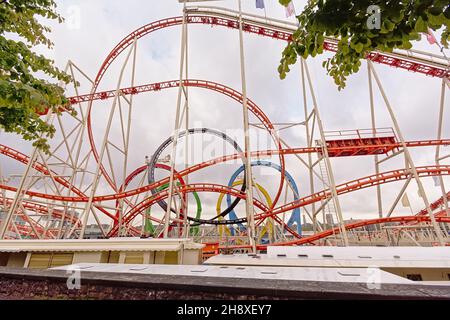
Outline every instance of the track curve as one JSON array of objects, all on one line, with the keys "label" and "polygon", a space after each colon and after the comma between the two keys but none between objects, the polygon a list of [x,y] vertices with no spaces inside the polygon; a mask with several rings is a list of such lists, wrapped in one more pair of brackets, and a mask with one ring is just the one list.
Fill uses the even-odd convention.
[{"label": "track curve", "polygon": [[[338,195],[340,195],[383,184],[407,179],[411,176],[411,172],[406,169],[399,169],[366,177],[341,184],[336,187]],[[271,212],[260,213],[255,216],[255,220],[263,219],[270,217],[326,199],[331,196],[330,190],[324,190],[319,192],[292,202],[283,206],[277,207]],[[198,184],[196,185],[188,185],[179,189],[180,193],[196,191],[199,192],[204,191],[208,192],[225,193],[245,199],[245,195],[241,194],[235,189],[224,186],[209,184]],[[144,210],[154,204],[158,201],[167,197],[167,192],[160,192],[152,199],[147,199],[143,201],[127,213],[123,221],[131,221],[140,210]],[[428,177],[440,175],[450,175],[450,166],[435,166],[431,167],[417,167],[417,171],[420,177]],[[206,220],[201,222],[207,224],[212,224],[216,225],[225,224],[236,224],[246,222],[245,218],[231,221],[222,221],[219,223]],[[260,209],[264,207],[259,201],[255,201],[255,205]]]}]

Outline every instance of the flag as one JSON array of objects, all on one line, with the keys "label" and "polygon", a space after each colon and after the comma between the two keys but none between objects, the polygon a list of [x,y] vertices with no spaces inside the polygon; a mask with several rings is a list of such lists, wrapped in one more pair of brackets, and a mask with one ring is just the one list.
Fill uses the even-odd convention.
[{"label": "flag", "polygon": [[264,0],[256,0],[256,8],[260,9],[264,9],[265,7]]},{"label": "flag", "polygon": [[411,207],[411,206],[408,195],[406,194],[408,193],[405,193],[401,200],[403,207]]},{"label": "flag", "polygon": [[431,28],[428,28],[428,33],[426,35],[428,41],[430,45],[437,44],[437,40],[434,35],[434,34]]},{"label": "flag", "polygon": [[286,7],[286,17],[288,18],[292,16],[294,13],[295,15],[295,10],[294,5],[291,0],[288,5]]},{"label": "flag", "polygon": [[439,177],[437,176],[433,176],[434,184],[436,187],[440,187],[441,185],[441,181]]}]

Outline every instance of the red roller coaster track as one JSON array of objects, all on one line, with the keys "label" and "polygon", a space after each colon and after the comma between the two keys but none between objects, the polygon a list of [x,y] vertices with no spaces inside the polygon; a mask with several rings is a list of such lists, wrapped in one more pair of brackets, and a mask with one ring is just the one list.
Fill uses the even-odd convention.
[{"label": "red roller coaster track", "polygon": [[[52,176],[55,181],[76,194],[82,197],[87,197],[82,191],[70,184],[70,182],[63,178],[58,176],[56,172],[50,172],[47,167],[43,164],[35,161],[32,166],[35,170],[47,176]],[[28,164],[30,160],[28,156],[20,152],[2,144],[0,144],[0,153],[13,159],[24,164]],[[95,205],[95,207],[108,217],[112,219],[116,219],[117,218],[99,205]],[[16,192],[17,190],[14,188],[6,186],[1,186],[0,189]],[[69,220],[70,215],[66,215]],[[31,209],[31,207],[27,209]]]},{"label": "red roller coaster track", "polygon": [[[169,18],[150,23],[138,29],[131,33],[118,43],[108,56],[103,63],[95,80],[96,88],[106,71],[115,59],[129,46],[133,43],[135,39],[139,39],[153,32],[170,27],[181,25],[183,22],[183,17],[179,17]],[[450,73],[443,67],[434,66],[429,64],[412,61],[406,57],[402,58],[379,52],[371,52],[367,58],[377,63],[384,64],[389,66],[440,78],[449,77]],[[243,31],[279,40],[290,41],[292,36],[293,30],[278,30],[275,28],[265,27],[247,22],[243,22]],[[233,29],[239,29],[239,24],[238,19],[219,17],[214,17],[207,15],[198,15],[192,14],[187,16],[187,23],[192,24],[202,24],[225,27]],[[337,45],[336,41],[326,40],[324,46],[325,50],[333,52],[337,52]]]},{"label": "red roller coaster track", "polygon": [[[408,169],[400,169],[370,176],[339,185],[337,188],[340,193],[345,193],[384,183],[406,179],[412,174]],[[149,185],[120,193],[93,197],[93,201],[97,202],[121,199],[129,197],[146,192],[159,187],[167,183],[169,178],[166,178]],[[175,178],[182,177],[189,174],[210,166],[238,158],[240,154],[233,154],[233,155],[221,157],[198,164],[181,171]],[[30,191],[26,191],[27,195],[40,198],[66,202],[88,202],[88,196],[73,197],[69,196],[52,195]],[[443,175],[449,175],[450,170],[450,166],[427,166],[417,168],[419,176],[424,177]],[[323,191],[277,208],[279,210],[288,211],[296,208],[296,203],[312,201],[311,199],[319,198],[326,199],[330,194]],[[5,185],[0,185],[0,189],[12,191],[16,191],[16,188]],[[0,152],[6,155],[10,154],[1,150],[11,150],[10,148],[0,145]],[[258,152],[250,154],[253,156],[270,153],[268,152]],[[13,154],[17,155],[18,151]],[[277,210],[272,211],[277,213]]]},{"label": "red roller coaster track", "polygon": [[[183,23],[183,17],[175,17],[154,22],[144,26],[136,30],[123,39],[111,52],[105,60],[100,69],[94,82],[93,90],[91,91],[94,96],[98,86],[106,71],[115,59],[128,47],[137,39],[141,38],[155,31],[173,26],[179,25]],[[367,58],[375,62],[420,73],[437,77],[447,77],[448,73],[445,69],[396,57],[376,52],[369,54]],[[223,26],[230,28],[239,29],[239,24],[237,18],[231,18],[223,17],[223,15],[215,16],[210,13],[202,15],[188,14],[186,22],[190,24],[205,24]],[[292,33],[292,31],[284,31],[253,24],[247,21],[243,23],[243,30],[247,32],[282,40],[290,41]],[[98,163],[99,161],[98,153],[96,149],[92,132],[91,121],[91,115],[89,111],[88,120],[88,128],[89,138],[94,157]],[[281,176],[281,182],[279,186],[278,192],[273,202],[273,206],[275,206],[281,194],[284,176],[284,159],[280,157],[282,169]],[[326,50],[332,51],[336,51],[337,47],[336,42],[327,40],[324,46]],[[112,187],[116,188],[112,180],[100,162],[100,169],[105,178]],[[132,95],[137,92],[135,88],[131,88]],[[278,141],[280,151],[282,146]],[[89,100],[91,106],[93,100]],[[160,86],[156,84],[156,89]],[[176,82],[177,86],[180,83]]]},{"label": "red roller coaster track", "polygon": [[[402,169],[379,174],[356,180],[337,186],[337,190],[339,194],[343,194],[384,183],[406,179],[411,175],[406,169]],[[260,214],[255,217],[258,219],[263,219],[273,215],[278,214],[328,198],[330,195],[329,191],[325,190],[299,200],[275,209],[271,214]],[[168,177],[152,185],[119,194],[110,195],[95,197],[93,201],[98,202],[108,200],[115,200],[126,197],[149,191],[151,189],[167,183]],[[450,166],[443,166],[439,167],[422,167],[418,168],[418,173],[422,176],[448,175],[450,171]],[[77,198],[57,196],[28,191],[27,195],[34,197],[46,198],[52,200],[76,202],[85,202],[89,199],[85,196]],[[233,158],[239,156],[236,154],[231,156],[219,158],[215,160],[209,161],[182,171],[177,175],[180,177],[227,159]],[[11,157],[25,164],[28,163],[29,157],[8,147],[0,145],[0,153]],[[151,201],[144,204],[140,204],[134,208],[124,218],[125,223],[131,221],[134,216],[146,208],[141,205],[150,206],[161,198],[155,198]],[[228,187],[210,185],[208,191],[213,192],[222,192],[229,193],[234,196],[246,198],[235,190],[223,191],[228,189]],[[42,171],[45,175],[49,172],[37,162],[35,168]],[[14,192],[17,190],[13,187],[0,185],[0,188]],[[70,187],[64,179],[58,177],[58,181],[65,186]],[[179,191],[183,193],[192,191],[193,186],[187,186],[191,189],[184,190],[182,187]],[[193,191],[205,191],[205,185],[201,185],[200,189]],[[163,190],[159,196],[163,197],[167,193]],[[422,143],[412,142],[412,145],[423,145]],[[112,219],[117,218],[109,214]],[[260,208],[262,207],[257,202],[256,204]],[[157,218],[155,222],[160,222]],[[110,231],[114,234],[114,229]],[[433,206],[440,204],[436,203]],[[196,168],[196,170],[191,169]]]},{"label": "red roller coaster track", "polygon": [[[421,222],[429,222],[431,221],[430,217],[424,216],[402,216],[400,217],[389,217],[367,220],[357,222],[345,225],[345,230],[350,230],[367,226],[395,222],[403,223],[414,222],[418,223]],[[280,246],[287,246],[298,245],[311,244],[317,241],[328,237],[340,233],[340,228],[334,228],[315,234],[315,235],[292,241],[277,243],[271,245]],[[436,216],[436,221],[440,223],[450,223],[450,217]],[[244,245],[242,246],[230,246],[226,248],[233,249],[247,249],[251,247]],[[258,250],[267,250],[267,245],[257,245]]]},{"label": "red roller coaster track", "polygon": [[[75,224],[80,221],[75,217],[59,210],[53,209],[49,210],[49,207],[45,205],[41,205],[25,201],[21,203],[23,208],[37,213],[46,215],[50,213],[54,217],[58,219],[62,219],[64,217],[65,220],[69,220],[70,223]],[[27,215],[19,213],[19,216],[25,221],[30,224],[30,226],[16,225],[16,226],[23,236],[30,236],[33,228],[39,232],[41,236],[51,235],[54,236],[53,232],[58,232],[58,230],[55,231],[51,230],[46,230],[43,226],[29,218]],[[0,202],[8,208],[14,200],[10,198],[4,198],[0,197]],[[11,229],[15,228],[12,225],[10,228]]]},{"label": "red roller coaster track", "polygon": [[[227,96],[242,104],[243,102],[243,97],[241,93],[224,85],[209,81],[197,80],[186,80],[182,82],[185,87],[194,87],[207,89],[218,92]],[[282,150],[282,146],[274,127],[269,119],[265,114],[252,100],[248,99],[247,102],[249,111],[261,122],[272,137],[273,141],[276,143],[278,150]],[[166,81],[143,86],[130,88],[129,91],[131,94],[135,94],[152,91],[158,91],[164,89],[175,88],[179,86],[180,81]],[[117,91],[108,91],[97,94],[91,94],[83,96],[70,98],[69,101],[73,103],[83,102],[87,101],[91,105],[94,100],[112,98],[116,96]],[[281,195],[284,181],[285,163],[284,158],[282,153],[279,153],[279,159],[281,168],[280,175],[280,181],[278,190],[272,204],[272,208],[276,205]],[[90,109],[89,109],[87,126],[89,139],[94,157],[98,163],[100,162],[98,152],[96,148],[93,134]],[[108,183],[116,191],[118,191],[113,180],[106,171],[102,163],[100,163],[100,170]]]},{"label": "red roller coaster track", "polygon": [[[96,92],[107,70],[117,57],[137,39],[141,38],[155,31],[183,24],[183,17],[174,17],[153,22],[136,30],[123,39],[108,55],[97,74],[91,93],[69,98],[69,102],[73,105],[85,102],[89,103],[87,126],[92,153],[99,166],[102,175],[116,193],[92,197],[94,207],[113,220],[114,224],[109,236],[115,235],[118,230],[118,218],[100,205],[102,201],[118,200],[145,193],[169,182],[169,177],[149,185],[131,190],[125,190],[128,183],[139,173],[141,168],[132,173],[126,180],[123,186],[116,186],[101,163],[95,144],[92,128],[91,111],[93,101],[117,97],[118,90]],[[279,155],[281,169],[280,182],[277,194],[270,208],[254,198],[254,205],[263,212],[256,215],[255,219],[260,221],[273,216],[280,224],[279,214],[330,198],[332,193],[327,189],[289,203],[276,207],[283,188],[285,167],[284,156],[290,154],[321,153],[322,149],[318,147],[283,149],[274,127],[270,120],[253,101],[248,100],[249,109],[268,131],[277,145],[278,150],[271,150],[252,152],[252,157]],[[376,52],[368,53],[367,59],[385,65],[438,78],[449,78],[450,72],[440,64],[401,55]],[[375,186],[411,178],[411,171],[406,169],[399,169],[354,180],[337,186],[337,193],[340,195]],[[34,169],[46,176],[50,176],[63,187],[73,192],[77,196],[66,196],[41,193],[29,190],[24,192],[27,196],[63,202],[89,202],[89,197],[65,179],[50,170],[43,164],[36,161],[31,165]],[[400,143],[387,139],[381,143],[364,145],[331,146],[327,149],[331,155],[348,156],[384,154],[402,147]],[[265,26],[245,19],[242,28],[246,32],[285,41],[291,41],[292,29],[273,26]],[[221,14],[211,13],[187,14],[188,24],[202,24],[239,29],[239,23],[236,17],[228,17]],[[177,190],[184,195],[193,192],[208,192],[228,194],[242,199],[246,198],[245,194],[233,188],[216,184],[193,184],[187,185],[183,183]],[[182,86],[209,89],[230,97],[239,103],[243,102],[242,94],[226,86],[210,81],[190,79],[181,82]],[[123,224],[131,224],[136,216],[159,201],[168,197],[168,190],[161,190],[151,197],[143,200],[135,206],[130,205],[130,209],[123,217]],[[393,222],[429,222],[430,217],[425,216],[426,210],[422,210],[417,216],[373,219],[346,225],[347,230],[374,224]],[[175,80],[125,88],[119,90],[122,95],[130,95],[179,87],[180,81]],[[205,168],[239,158],[241,154],[233,154],[210,160],[185,169],[175,174],[175,179],[181,179],[187,175]],[[22,202],[23,209],[45,214],[51,211],[54,217],[68,219],[71,223],[78,224],[79,220],[58,210],[51,210],[48,206],[31,203],[28,198]],[[309,237],[281,243],[277,245],[298,245],[311,243],[340,232],[339,227]],[[450,175],[450,166],[427,166],[416,168],[420,177],[443,175]],[[24,164],[30,161],[28,156],[4,145],[0,145],[0,153]],[[406,147],[450,145],[450,140],[407,141]],[[26,215],[22,218],[27,220],[31,227],[37,230],[44,236],[50,232],[35,222],[29,220]],[[326,39],[324,49],[331,52],[337,52],[337,42],[332,39]],[[436,221],[450,223],[450,218],[437,214]],[[16,192],[17,188],[0,184],[0,189]],[[431,205],[432,210],[436,209],[443,203],[444,197]],[[31,232],[29,227],[17,226],[21,232]],[[130,230],[136,234],[141,232],[131,226]],[[289,228],[285,228],[298,238],[300,237]],[[162,223],[159,219],[151,217],[154,222]],[[9,205],[12,199],[2,199]],[[248,246],[235,246],[235,248],[244,248]],[[264,249],[265,245],[258,248]]]},{"label": "red roller coaster track", "polygon": [[[406,169],[400,169],[378,174],[355,180],[339,185],[336,188],[339,195],[348,193],[366,188],[388,183],[407,179],[411,176],[411,172]],[[281,214],[285,212],[327,199],[331,196],[330,190],[324,190],[276,208],[272,212],[268,211],[255,215],[255,220],[265,219],[272,216]],[[226,193],[245,200],[245,194],[241,194],[238,190],[221,185],[207,184],[196,184],[184,186],[179,188],[179,192],[183,193],[196,191],[197,192],[205,192]],[[131,221],[138,213],[142,211],[168,196],[168,192],[164,190],[155,194],[153,198],[146,199],[130,210],[124,217],[124,223]],[[432,167],[418,167],[417,170],[420,177],[426,177],[442,175],[450,175],[450,166],[436,166]],[[255,206],[261,209],[261,204],[255,200]],[[112,229],[110,234],[114,234],[116,230]],[[182,171],[179,175],[183,175]]]}]

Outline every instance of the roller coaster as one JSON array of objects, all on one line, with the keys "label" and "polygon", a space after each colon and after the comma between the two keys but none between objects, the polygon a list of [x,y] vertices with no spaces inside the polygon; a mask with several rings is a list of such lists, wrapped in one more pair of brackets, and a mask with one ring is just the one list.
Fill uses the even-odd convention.
[{"label": "roller coaster", "polygon": [[[34,148],[30,156],[0,143],[0,157],[21,163],[25,169],[18,182],[0,178],[0,208],[1,218],[0,239],[48,239],[83,238],[89,221],[95,221],[103,237],[192,237],[202,242],[218,242],[223,250],[265,250],[268,245],[340,245],[357,244],[361,236],[379,237],[390,231],[418,245],[449,245],[450,215],[448,204],[450,197],[445,188],[445,177],[450,175],[449,155],[444,155],[444,147],[450,144],[443,134],[446,91],[450,86],[450,63],[443,57],[420,51],[371,52],[366,57],[369,74],[369,90],[371,98],[372,128],[328,132],[324,130],[308,66],[305,60],[300,61],[305,116],[306,146],[292,149],[280,135],[280,124],[274,123],[254,101],[247,97],[243,76],[243,93],[217,82],[188,78],[188,64],[187,43],[188,25],[207,25],[237,31],[253,35],[289,42],[297,25],[288,22],[216,7],[184,7],[183,15],[150,23],[132,32],[116,45],[103,62],[95,78],[91,78],[70,60],[65,70],[74,78],[73,89],[76,95],[68,98],[70,105],[61,106],[59,112],[47,110],[39,114],[56,127],[57,133],[51,144],[50,155]],[[405,140],[392,107],[375,68],[376,63],[404,73],[410,72],[442,80],[441,99],[436,140]],[[248,146],[241,147],[236,139],[214,128],[191,128],[189,117],[189,90],[194,88],[215,92],[230,98],[257,120],[256,129],[266,131],[273,147],[266,150],[250,150]],[[174,134],[166,139],[140,167],[130,167],[130,145],[134,96],[160,92],[166,90],[178,90]],[[143,38],[173,27],[181,27],[181,46],[180,79],[135,86],[137,43]],[[344,221],[339,196],[368,188],[377,188],[379,218],[352,222]],[[364,157],[375,159],[375,174],[342,183],[336,183],[331,159],[347,157]],[[235,153],[225,154],[187,166],[189,141],[196,137],[210,136],[233,149]],[[391,217],[411,181],[416,181],[425,208],[414,215]],[[192,182],[192,176],[228,163],[239,164],[227,184]],[[376,128],[373,98],[375,84],[383,98],[394,128]],[[403,183],[389,212],[383,212],[381,205],[381,186],[393,182]],[[416,166],[410,154],[409,149],[431,147],[436,149],[435,163],[425,166]],[[277,184],[272,194],[263,182],[253,178],[252,169],[262,166],[277,175]],[[285,156],[296,157],[308,172],[309,180],[300,184],[287,166]],[[422,179],[432,176],[441,188],[442,197],[433,203],[429,201]],[[406,167],[382,172],[379,165],[403,154]],[[101,91],[105,78],[112,78],[112,65],[119,74],[116,89]],[[176,166],[176,153],[182,139],[185,145],[185,167]],[[333,54],[337,49],[337,39],[328,38],[323,48]],[[216,206],[205,206],[201,197],[208,194],[216,196]],[[312,222],[312,235],[304,231],[306,216]],[[131,86],[123,85],[126,73],[131,70]],[[80,83],[85,83],[90,93],[79,94]],[[111,103],[106,113],[95,111],[107,103]],[[327,217],[334,217],[338,223],[327,223]],[[244,120],[244,130],[248,131],[249,123]],[[111,227],[104,230],[105,222]],[[419,231],[425,236],[419,239]]]}]

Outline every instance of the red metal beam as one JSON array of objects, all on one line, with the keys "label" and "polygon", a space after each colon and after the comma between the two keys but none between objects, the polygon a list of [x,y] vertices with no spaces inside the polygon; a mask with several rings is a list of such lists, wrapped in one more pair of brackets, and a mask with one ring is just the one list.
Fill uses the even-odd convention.
[{"label": "red metal beam", "polygon": [[[355,180],[336,186],[337,192],[340,195],[383,184],[407,179],[412,174],[406,169],[400,169],[378,174]],[[290,211],[329,198],[332,193],[327,189],[276,208],[272,211],[264,211],[254,216],[256,220],[264,219]],[[224,186],[213,184],[193,184],[178,188],[179,193],[187,193],[195,191],[200,192],[212,192],[229,194],[235,197],[245,199],[245,194],[241,194],[238,190]],[[136,216],[140,212],[150,207],[159,201],[165,199],[168,195],[167,189],[157,193],[151,198],[144,200],[126,214],[123,220],[125,224],[133,220]],[[417,171],[420,177],[425,177],[441,175],[450,175],[450,166],[432,166],[428,167],[418,167]],[[255,206],[261,209],[261,204],[255,200]]]},{"label": "red metal beam", "polygon": [[[96,86],[97,85],[111,64],[127,47],[133,43],[134,39],[138,39],[159,30],[183,24],[183,16],[171,18],[164,19],[150,23],[135,30],[118,43],[105,60],[102,65],[95,81]],[[394,57],[388,54],[377,52],[372,52],[366,57],[371,61],[393,67],[403,69],[409,71],[440,78],[449,77],[450,72],[444,68],[434,66],[404,58]],[[200,15],[190,14],[187,18],[187,23],[192,24],[202,24],[225,27],[233,29],[239,29],[239,23],[236,19],[220,17],[213,17],[206,15]],[[278,30],[274,28],[265,27],[244,22],[243,27],[244,31],[278,40],[291,41],[292,37],[292,32]],[[337,43],[326,39],[324,46],[324,50],[332,52],[337,52]]]},{"label": "red metal beam", "polygon": [[[416,222],[429,222],[431,221],[430,217],[426,216],[405,216],[401,217],[396,217],[382,218],[367,220],[345,225],[345,230],[350,230],[366,226],[387,223],[397,222],[401,223]],[[273,244],[270,246],[288,246],[297,245],[312,244],[317,241],[328,237],[340,233],[340,228],[333,228],[314,235],[300,239],[292,241]],[[450,223],[450,217],[437,216],[435,220],[439,223]],[[240,246],[230,246],[226,247],[226,248],[230,249],[246,249],[251,247],[247,245]],[[268,245],[258,245],[257,248],[259,250],[266,250]],[[226,249],[222,246],[221,249]]]},{"label": "red metal beam", "polygon": [[[218,92],[227,96],[242,104],[243,100],[243,97],[241,93],[231,88],[221,84],[210,81],[198,80],[186,80],[182,82],[184,86],[202,88]],[[270,120],[260,108],[249,98],[247,102],[249,110],[264,126],[271,136],[276,145],[278,150],[282,150],[282,145],[277,134],[275,129]],[[158,91],[163,89],[174,88],[178,87],[181,82],[177,80],[160,82],[139,87],[140,88],[134,87],[129,89],[127,94],[135,94],[141,92],[154,91]],[[280,180],[277,193],[273,200],[271,208],[272,210],[276,205],[281,196],[285,177],[285,166],[284,155],[280,152],[278,154],[281,168],[280,173]],[[93,156],[98,163],[100,162],[98,152],[95,143],[93,133],[93,125],[91,119],[91,114],[89,111],[87,119],[87,130]],[[115,192],[119,192],[118,186],[116,186],[113,180],[109,175],[101,162],[100,164],[100,170],[102,175]],[[108,91],[103,94],[101,92],[100,95],[92,94],[98,99],[115,97],[115,91]],[[81,101],[88,101],[92,104],[92,95],[81,97]]]}]

